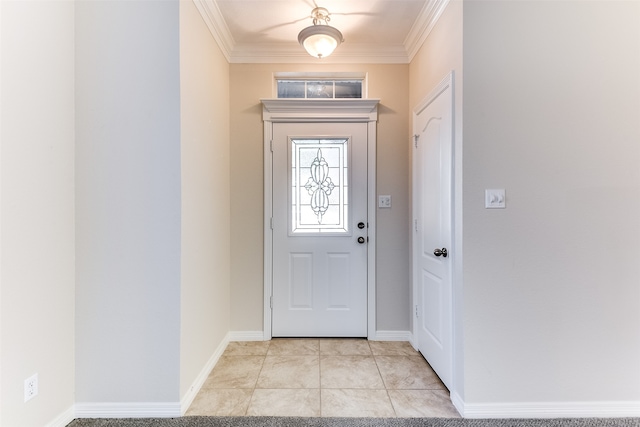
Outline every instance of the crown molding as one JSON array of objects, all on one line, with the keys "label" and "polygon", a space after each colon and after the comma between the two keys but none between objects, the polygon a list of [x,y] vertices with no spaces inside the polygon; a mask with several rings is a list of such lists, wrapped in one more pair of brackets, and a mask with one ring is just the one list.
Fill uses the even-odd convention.
[{"label": "crown molding", "polygon": [[405,48],[401,45],[380,47],[373,44],[348,45],[344,44],[329,57],[321,59],[312,57],[303,50],[298,43],[291,43],[255,44],[236,45],[230,57],[230,63],[297,63],[320,64],[369,63],[409,63]]},{"label": "crown molding", "polygon": [[372,44],[344,44],[329,57],[321,60],[311,57],[296,42],[286,43],[258,44],[236,44],[218,6],[216,0],[193,0],[206,25],[229,63],[301,63],[324,64],[368,63],[409,64],[428,36],[450,0],[428,0],[410,30],[403,44],[382,47]]},{"label": "crown molding", "polygon": [[428,0],[410,30],[403,44],[405,47],[408,54],[408,62],[411,62],[418,51],[424,43],[448,4],[450,0]]},{"label": "crown molding", "polygon": [[218,45],[226,59],[230,62],[231,55],[236,44],[220,10],[215,0],[193,0],[193,2],[200,13],[205,23]]}]

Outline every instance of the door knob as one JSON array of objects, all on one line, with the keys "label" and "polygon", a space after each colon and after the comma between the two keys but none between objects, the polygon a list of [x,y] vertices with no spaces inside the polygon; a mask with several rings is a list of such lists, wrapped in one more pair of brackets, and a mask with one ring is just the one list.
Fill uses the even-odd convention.
[{"label": "door knob", "polygon": [[446,248],[438,249],[437,247],[433,252],[435,256],[438,257],[442,256],[446,258],[448,256],[448,252]]},{"label": "door knob", "polygon": [[364,244],[366,240],[365,239],[364,237],[360,236],[357,240],[359,244]]}]

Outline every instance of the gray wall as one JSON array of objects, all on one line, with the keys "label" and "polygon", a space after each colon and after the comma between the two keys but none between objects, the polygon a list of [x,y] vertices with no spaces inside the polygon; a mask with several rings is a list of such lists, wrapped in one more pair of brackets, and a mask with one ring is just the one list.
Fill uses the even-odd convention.
[{"label": "gray wall", "polygon": [[[74,404],[113,403],[117,409],[128,403],[166,403],[173,405],[187,397],[229,332],[229,67],[192,2],[65,2],[15,2],[0,2],[2,57],[2,242],[0,366],[2,402],[1,425],[44,425],[53,420],[64,422],[74,417]],[[39,396],[23,404],[23,380],[34,373],[39,373]]]},{"label": "gray wall", "polygon": [[174,402],[179,400],[181,198],[180,191],[180,144],[179,3],[174,1],[76,2],[76,190],[76,402]]},{"label": "gray wall", "polygon": [[[640,119],[640,2],[589,1],[490,1],[464,2],[464,207],[465,399],[467,403],[538,402],[591,402],[596,408],[598,402],[640,402]],[[507,188],[507,209],[486,211],[483,200],[485,188]]]}]

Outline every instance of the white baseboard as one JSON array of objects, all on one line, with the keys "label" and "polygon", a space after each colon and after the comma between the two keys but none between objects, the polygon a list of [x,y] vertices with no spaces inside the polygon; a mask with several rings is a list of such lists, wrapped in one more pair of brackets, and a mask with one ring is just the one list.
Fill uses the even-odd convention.
[{"label": "white baseboard", "polygon": [[47,427],[64,427],[75,418],[162,418],[179,417],[184,415],[226,348],[230,340],[230,334],[227,334],[223,340],[216,349],[190,387],[188,392],[184,395],[180,402],[166,402],[158,403],[154,402],[114,403],[76,403],[75,410],[71,410],[70,418],[67,422],[48,425]]},{"label": "white baseboard", "polygon": [[236,341],[234,342],[243,341],[264,341],[264,331],[230,331],[229,334],[229,341]]},{"label": "white baseboard", "polygon": [[[376,331],[374,337],[369,337],[370,340],[377,341],[407,341],[412,343],[413,338],[411,332],[407,331]],[[265,340],[263,331],[231,331],[229,334],[229,341],[233,342],[236,341],[263,341]]]},{"label": "white baseboard", "polygon": [[407,331],[376,331],[375,337],[369,339],[376,341],[403,341],[412,342],[412,336],[411,332]]},{"label": "white baseboard", "polygon": [[72,406],[62,413],[52,421],[48,423],[45,427],[65,427],[70,423],[76,418],[75,414],[75,410],[74,406]]},{"label": "white baseboard", "polygon": [[181,415],[184,415],[192,403],[202,386],[224,352],[230,340],[230,335],[228,332],[227,334],[214,352],[190,387],[188,392],[182,397],[180,405],[181,405]]},{"label": "white baseboard", "polygon": [[181,417],[181,406],[180,402],[136,402],[132,403],[126,402],[102,403],[83,402],[75,404],[75,410],[76,418],[160,418]]},{"label": "white baseboard", "polygon": [[464,416],[464,406],[465,408],[464,402],[460,395],[455,390],[450,392],[450,399],[452,403],[460,415]]},{"label": "white baseboard", "polygon": [[[407,341],[412,343],[413,337],[411,331],[376,331],[374,337],[369,337],[370,340],[377,341]],[[231,331],[229,334],[229,341],[264,341],[264,331]]]},{"label": "white baseboard", "polygon": [[452,397],[452,402],[464,418],[571,418],[600,417],[604,418],[623,417],[640,417],[640,401],[618,402],[534,402],[508,403],[490,403],[466,404],[456,395]]}]

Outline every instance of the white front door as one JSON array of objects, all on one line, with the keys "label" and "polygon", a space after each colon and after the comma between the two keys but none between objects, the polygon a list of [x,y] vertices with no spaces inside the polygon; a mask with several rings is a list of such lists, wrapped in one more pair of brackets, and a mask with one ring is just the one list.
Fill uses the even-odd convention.
[{"label": "white front door", "polygon": [[273,253],[272,336],[296,336],[367,337],[367,123],[274,123],[272,144],[273,156]]},{"label": "white front door", "polygon": [[452,265],[451,255],[452,231],[451,205],[452,201],[452,94],[451,79],[447,79],[414,111],[414,133],[416,140],[414,147],[414,235],[413,241],[414,283],[416,290],[416,315],[418,347],[445,385],[450,388],[452,376]]}]

